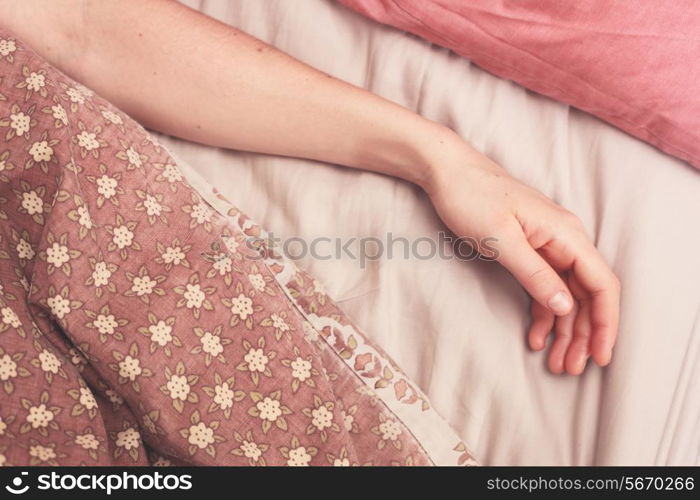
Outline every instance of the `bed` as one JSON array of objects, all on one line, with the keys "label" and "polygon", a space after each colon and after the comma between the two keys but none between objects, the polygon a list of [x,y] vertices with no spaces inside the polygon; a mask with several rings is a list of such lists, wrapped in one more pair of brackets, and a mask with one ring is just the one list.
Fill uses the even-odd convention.
[{"label": "bed", "polygon": [[[528,298],[514,279],[495,263],[451,259],[383,258],[364,262],[346,257],[326,260],[302,256],[297,264],[312,272],[355,321],[411,375],[484,465],[631,465],[700,464],[700,228],[695,218],[700,214],[700,174],[681,160],[674,159],[585,113],[540,96],[491,75],[453,53],[396,30],[373,23],[330,0],[236,0],[188,0],[183,3],[248,32],[315,67],[370,90],[451,127],[518,178],[535,187],[580,216],[594,240],[623,283],[621,331],[610,368],[589,367],[581,378],[548,373],[543,355],[528,350],[525,333],[529,321]],[[343,241],[358,237],[437,238],[444,229],[423,192],[408,183],[369,173],[308,161],[228,151],[160,135],[162,142],[245,212],[281,239],[326,237]]]}]

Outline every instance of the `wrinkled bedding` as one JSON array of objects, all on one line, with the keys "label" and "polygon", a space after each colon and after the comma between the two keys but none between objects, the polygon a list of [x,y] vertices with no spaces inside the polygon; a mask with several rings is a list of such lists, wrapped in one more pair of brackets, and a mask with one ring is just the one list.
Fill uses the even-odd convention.
[{"label": "wrinkled bedding", "polygon": [[[495,263],[441,259],[376,259],[365,263],[346,257],[319,261],[307,255],[297,263],[316,275],[346,312],[403,367],[430,397],[436,409],[452,424],[482,463],[489,465],[700,464],[700,233],[696,219],[700,211],[700,175],[687,164],[662,153],[584,113],[532,93],[482,71],[456,55],[401,32],[375,24],[329,0],[239,0],[235,2],[189,0],[184,3],[242,29],[331,74],[366,88],[450,126],[516,176],[578,214],[623,283],[621,334],[610,368],[589,367],[581,378],[548,374],[543,356],[527,349],[528,297],[511,276]],[[244,211],[280,238],[330,238],[375,237],[436,238],[444,229],[424,194],[410,184],[382,176],[301,160],[226,151],[163,136],[162,141]]]}]

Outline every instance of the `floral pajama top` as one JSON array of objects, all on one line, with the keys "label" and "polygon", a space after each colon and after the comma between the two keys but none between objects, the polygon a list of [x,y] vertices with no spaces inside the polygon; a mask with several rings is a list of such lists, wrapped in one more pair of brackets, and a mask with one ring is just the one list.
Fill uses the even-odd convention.
[{"label": "floral pajama top", "polygon": [[432,408],[424,394],[343,313],[324,292],[320,283],[266,246],[263,231],[185,164],[180,164],[137,123],[103,99],[48,64],[9,33],[0,29],[0,464],[9,465],[359,465],[475,464],[466,446]]}]

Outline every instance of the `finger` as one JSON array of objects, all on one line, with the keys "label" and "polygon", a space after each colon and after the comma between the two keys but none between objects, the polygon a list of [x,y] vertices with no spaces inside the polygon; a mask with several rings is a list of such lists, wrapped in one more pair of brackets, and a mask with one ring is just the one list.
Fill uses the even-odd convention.
[{"label": "finger", "polygon": [[573,300],[567,286],[555,270],[530,245],[520,227],[518,227],[505,236],[501,236],[501,252],[497,260],[506,267],[536,301],[557,316],[562,316],[568,313],[573,307]]},{"label": "finger", "polygon": [[564,366],[565,356],[572,339],[574,321],[578,311],[578,306],[575,304],[571,311],[565,316],[556,318],[555,329],[555,339],[550,350],[548,361],[550,372],[557,374],[561,374],[564,370]]},{"label": "finger", "polygon": [[531,303],[531,312],[533,321],[530,327],[528,336],[531,349],[538,351],[543,350],[546,344],[546,340],[554,325],[555,316],[538,302],[534,300]]},{"label": "finger", "polygon": [[586,364],[591,352],[590,350],[591,324],[590,318],[591,310],[591,302],[587,292],[578,281],[575,275],[569,273],[567,282],[573,295],[577,300],[578,310],[573,327],[573,339],[567,351],[565,359],[565,367],[568,372],[573,375],[580,375],[584,370]]},{"label": "finger", "polygon": [[590,314],[592,355],[595,362],[602,367],[609,364],[618,332],[619,322],[620,292],[620,283],[590,242],[588,247],[583,250],[581,256],[577,256],[573,266],[573,273],[580,284],[587,290],[590,297]]},{"label": "finger", "polygon": [[589,315],[591,326],[591,344],[594,361],[601,366],[607,365],[610,361],[614,344],[618,333],[620,292],[619,282],[606,263],[601,255],[582,230],[575,230],[567,232],[563,232],[539,250],[547,261],[552,263],[557,269],[569,268],[591,302]]},{"label": "finger", "polygon": [[565,359],[565,367],[567,372],[573,375],[580,375],[584,370],[588,359],[590,355],[590,337],[591,333],[590,322],[590,301],[585,301],[580,303],[578,313],[574,322],[573,329],[573,338],[568,348]]}]

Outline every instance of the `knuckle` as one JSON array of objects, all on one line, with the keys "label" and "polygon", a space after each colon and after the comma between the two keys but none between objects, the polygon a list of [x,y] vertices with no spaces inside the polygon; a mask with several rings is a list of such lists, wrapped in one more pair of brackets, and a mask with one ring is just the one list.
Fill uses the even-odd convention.
[{"label": "knuckle", "polygon": [[530,273],[527,278],[528,282],[533,283],[548,281],[551,277],[551,269],[545,266],[542,266],[531,272]]},{"label": "knuckle", "polygon": [[619,292],[621,289],[622,284],[621,283],[620,279],[614,274],[612,274],[610,281],[611,281],[611,285],[615,291]]},{"label": "knuckle", "polygon": [[497,217],[491,225],[491,228],[494,233],[498,235],[502,235],[511,236],[515,234],[517,229],[513,222],[512,217],[506,216],[500,216],[502,217]]},{"label": "knuckle", "polygon": [[572,339],[572,333],[569,329],[561,328],[560,328],[555,330],[555,335],[557,339],[564,340],[568,340]]},{"label": "knuckle", "polygon": [[565,225],[579,229],[583,229],[584,227],[583,223],[579,217],[574,213],[564,209],[561,215],[563,221]]}]

